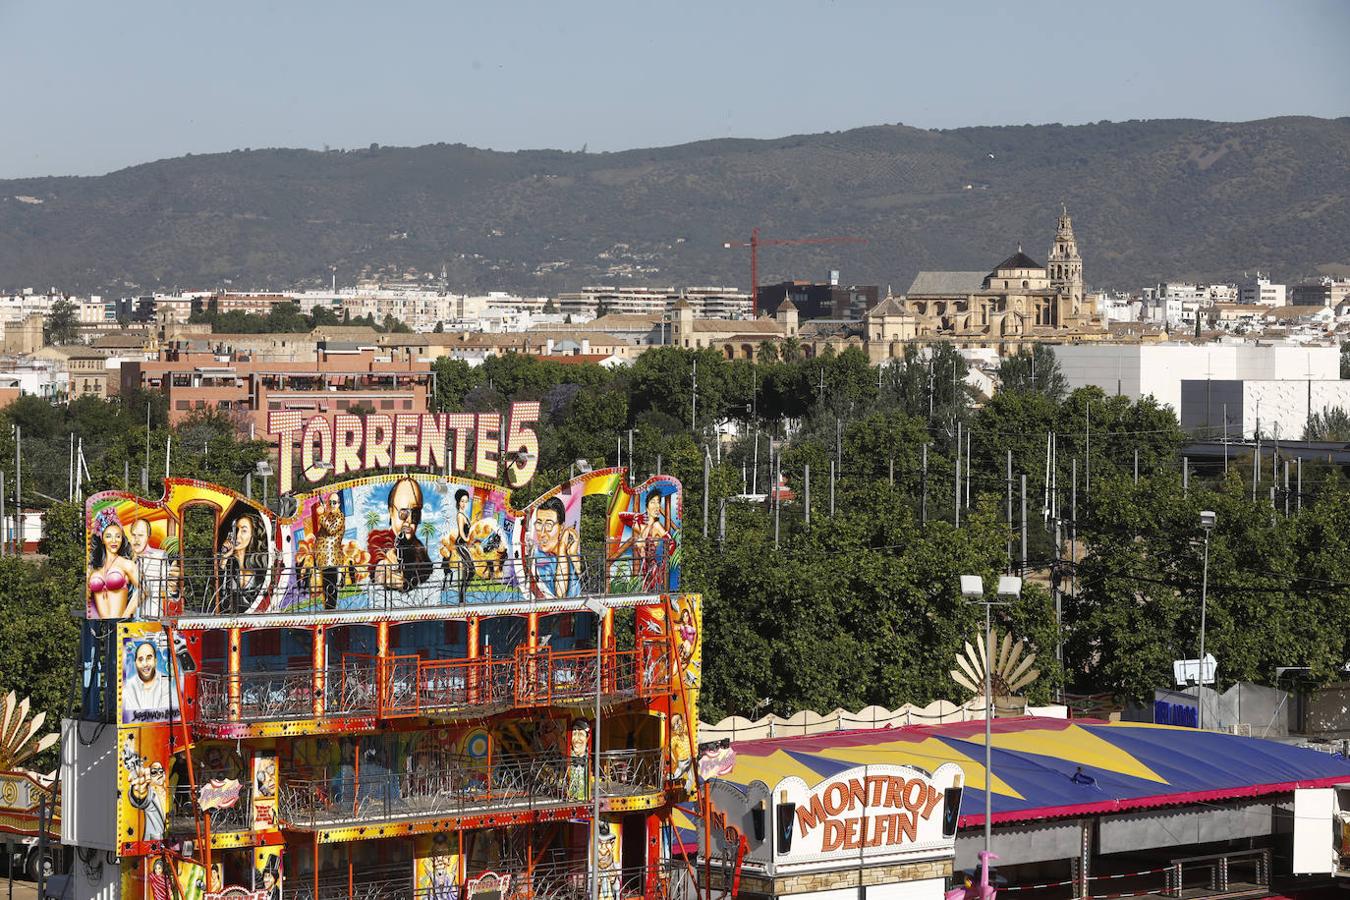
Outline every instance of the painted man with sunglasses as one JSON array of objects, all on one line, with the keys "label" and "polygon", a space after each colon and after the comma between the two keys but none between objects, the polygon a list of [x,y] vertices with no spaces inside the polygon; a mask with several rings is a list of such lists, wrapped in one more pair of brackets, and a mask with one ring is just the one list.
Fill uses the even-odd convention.
[{"label": "painted man with sunglasses", "polygon": [[422,515],[423,501],[420,485],[413,478],[403,477],[393,483],[388,494],[389,528],[371,531],[368,536],[368,550],[372,563],[373,581],[403,591],[411,590],[429,579],[435,568],[426,549],[417,534]]}]

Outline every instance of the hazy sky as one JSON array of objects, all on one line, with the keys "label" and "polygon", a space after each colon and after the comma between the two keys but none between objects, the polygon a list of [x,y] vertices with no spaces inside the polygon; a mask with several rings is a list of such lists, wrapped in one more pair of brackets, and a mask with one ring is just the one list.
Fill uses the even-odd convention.
[{"label": "hazy sky", "polygon": [[1240,121],[1278,115],[1350,116],[1350,3],[1345,0],[1172,0],[926,3],[696,0],[568,2],[342,0],[261,2],[0,0],[3,70],[0,83],[0,177],[99,173],[163,157],[263,146],[342,147],[458,142],[499,149],[530,147],[613,150],[728,136],[767,137],[897,122],[926,127],[1188,117]]}]

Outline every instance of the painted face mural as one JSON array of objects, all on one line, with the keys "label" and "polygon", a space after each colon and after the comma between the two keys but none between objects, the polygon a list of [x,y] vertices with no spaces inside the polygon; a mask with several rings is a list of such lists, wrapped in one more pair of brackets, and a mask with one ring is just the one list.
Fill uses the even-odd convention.
[{"label": "painted face mural", "polygon": [[[88,618],[159,618],[166,615],[246,616],[251,614],[355,609],[366,610],[542,600],[578,596],[586,592],[665,592],[679,588],[681,494],[676,480],[661,475],[632,490],[617,469],[586,474],[545,493],[524,509],[512,508],[508,491],[497,485],[433,475],[379,476],[341,484],[296,497],[296,515],[286,519],[228,490],[185,480],[168,479],[164,498],[152,503],[118,491],[95,495],[88,506]],[[604,537],[583,547],[582,500],[598,496],[606,499],[588,533]],[[209,510],[214,523],[209,533],[185,533],[186,512],[193,509]]]}]

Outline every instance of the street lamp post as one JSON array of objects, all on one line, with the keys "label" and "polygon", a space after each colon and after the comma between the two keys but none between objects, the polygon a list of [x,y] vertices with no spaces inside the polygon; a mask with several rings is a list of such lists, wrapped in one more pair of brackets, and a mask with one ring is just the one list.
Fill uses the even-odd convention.
[{"label": "street lamp post", "polygon": [[1207,510],[1200,513],[1200,526],[1204,533],[1202,573],[1202,594],[1197,685],[1197,725],[1202,731],[1204,727],[1203,706],[1203,698],[1207,601],[1207,579],[1208,555],[1210,534],[1216,524],[1217,518],[1215,512]]},{"label": "street lamp post", "polygon": [[982,576],[974,575],[962,575],[961,580],[962,595],[970,602],[983,605],[985,614],[984,648],[985,731],[984,760],[985,775],[984,794],[984,851],[991,854],[992,834],[992,721],[994,714],[994,700],[992,686],[993,649],[992,642],[991,609],[993,605],[1007,605],[1020,596],[1023,581],[1019,576],[999,576],[996,601],[985,596]]},{"label": "street lamp post", "polygon": [[262,500],[264,505],[266,505],[268,493],[268,479],[273,476],[274,471],[269,461],[263,460],[259,460],[255,465],[254,473],[262,478],[263,482],[263,495]]},{"label": "street lamp post", "polygon": [[591,900],[599,900],[600,894],[599,849],[599,826],[601,759],[601,704],[603,651],[602,642],[605,605],[594,596],[583,601],[583,607],[595,616],[596,668],[595,687],[594,725],[591,731],[593,746],[591,849]]}]

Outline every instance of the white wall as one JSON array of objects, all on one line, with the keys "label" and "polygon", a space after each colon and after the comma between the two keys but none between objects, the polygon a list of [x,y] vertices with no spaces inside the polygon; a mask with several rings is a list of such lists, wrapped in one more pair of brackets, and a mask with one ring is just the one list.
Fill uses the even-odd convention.
[{"label": "white wall", "polygon": [[1084,344],[1052,346],[1070,390],[1089,385],[1099,386],[1109,395],[1121,394],[1135,400],[1149,394],[1181,415],[1181,381],[1186,380],[1264,380],[1279,379],[1298,380],[1302,385],[1309,379],[1339,379],[1340,352],[1337,347],[1303,347],[1295,345],[1259,345],[1252,343],[1212,343],[1202,345],[1176,344],[1128,345],[1122,344]]},{"label": "white wall", "polygon": [[1307,380],[1289,379],[1247,380],[1188,380],[1183,387],[1182,426],[1188,430],[1221,430],[1226,415],[1231,439],[1252,439],[1258,429],[1264,437],[1291,440],[1301,439],[1309,417],[1335,407],[1350,409],[1350,380]]},{"label": "white wall", "polygon": [[1310,414],[1321,413],[1334,406],[1350,410],[1350,381],[1266,381],[1245,381],[1243,404],[1243,436],[1252,436],[1258,427],[1264,436],[1295,440],[1301,439]]}]

